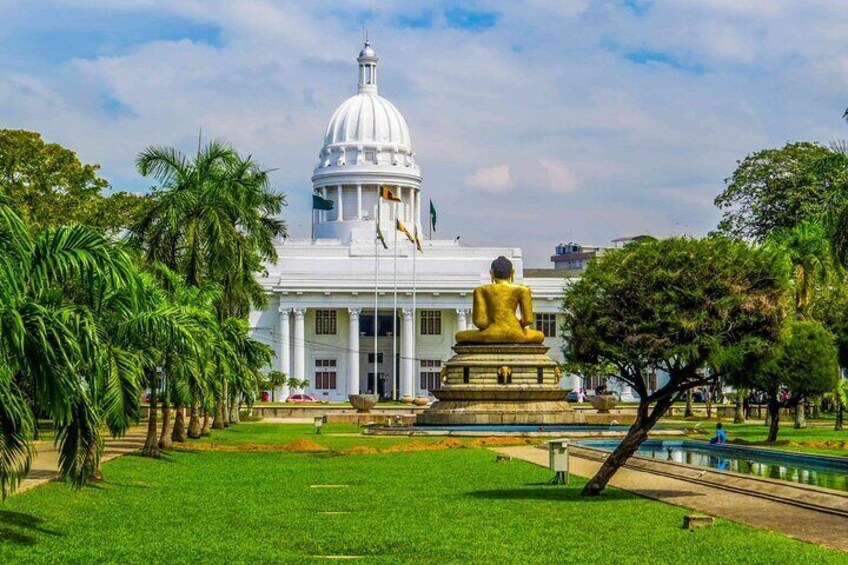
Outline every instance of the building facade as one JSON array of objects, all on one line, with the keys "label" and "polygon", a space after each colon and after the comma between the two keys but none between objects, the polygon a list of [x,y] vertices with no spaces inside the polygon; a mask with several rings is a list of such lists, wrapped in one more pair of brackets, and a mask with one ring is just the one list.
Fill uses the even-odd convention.
[{"label": "building facade", "polygon": [[[559,311],[566,278],[550,269],[525,273],[520,248],[461,246],[458,241],[423,238],[422,221],[422,176],[413,150],[409,129],[400,111],[378,93],[378,57],[367,41],[358,58],[358,92],[339,106],[329,121],[312,178],[313,193],[333,203],[333,210],[312,211],[312,237],[305,239],[288,238],[277,246],[278,260],[259,278],[270,298],[267,309],[251,313],[252,334],[275,349],[275,368],[309,383],[305,391],[327,401],[345,400],[349,394],[376,391],[385,398],[408,398],[425,394],[437,386],[441,365],[453,355],[454,333],[471,325],[472,290],[490,281],[490,262],[502,254],[515,265],[516,281],[532,288],[537,328],[545,332],[552,357],[562,360]],[[421,252],[406,236],[395,229],[397,218],[413,233],[422,234]],[[400,203],[380,198],[381,187],[388,187]],[[574,387],[573,379],[565,376],[563,386]],[[385,247],[377,237],[378,227],[384,236]]]}]

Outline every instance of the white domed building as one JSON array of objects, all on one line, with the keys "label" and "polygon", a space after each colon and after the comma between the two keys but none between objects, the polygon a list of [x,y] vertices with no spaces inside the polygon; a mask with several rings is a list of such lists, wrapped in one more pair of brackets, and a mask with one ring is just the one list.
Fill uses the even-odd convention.
[{"label": "white domed building", "polygon": [[[514,263],[517,281],[532,287],[538,328],[546,333],[551,355],[561,360],[558,313],[566,279],[552,269],[524,270],[520,248],[462,246],[456,241],[424,238],[421,219],[423,206],[422,179],[408,125],[399,110],[378,92],[378,57],[367,41],[358,58],[358,92],[338,106],[328,124],[312,178],[313,195],[332,203],[332,210],[312,210],[312,237],[305,239],[288,238],[277,247],[279,258],[260,279],[270,297],[268,309],[251,313],[254,336],[273,346],[276,354],[275,368],[309,384],[305,391],[321,399],[340,401],[353,394],[377,391],[384,398],[412,399],[437,386],[441,364],[451,357],[455,333],[471,324],[472,289],[490,281],[490,263],[501,254]],[[395,229],[395,216],[412,232],[421,234],[422,251]],[[400,203],[380,198],[381,186],[390,190]],[[387,246],[378,243],[378,222]],[[564,386],[572,387],[571,377],[565,377]],[[280,398],[290,391],[277,391]]]}]

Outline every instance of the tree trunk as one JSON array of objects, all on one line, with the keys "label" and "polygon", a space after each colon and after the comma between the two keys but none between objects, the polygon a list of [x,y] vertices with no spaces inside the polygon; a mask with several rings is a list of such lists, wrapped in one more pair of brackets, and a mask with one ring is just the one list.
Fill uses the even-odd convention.
[{"label": "tree trunk", "polygon": [[203,411],[203,421],[201,431],[200,433],[201,437],[207,437],[211,435],[210,426],[210,419],[208,411],[205,408]]},{"label": "tree trunk", "polygon": [[87,458],[92,461],[93,469],[88,481],[96,483],[103,482],[103,478],[101,460],[101,454],[99,451],[102,446],[102,441],[91,442],[88,451]]},{"label": "tree trunk", "polygon": [[144,447],[141,454],[146,457],[159,458],[160,453],[157,436],[158,428],[157,418],[158,414],[157,399],[156,401],[157,392],[155,386],[151,386],[151,391],[148,415],[148,426],[146,439]]},{"label": "tree trunk", "polygon": [[160,449],[167,450],[172,448],[170,408],[169,404],[165,401],[163,401],[162,414],[163,419],[161,433],[158,443]]},{"label": "tree trunk", "polygon": [[234,424],[240,423],[239,405],[235,401],[230,405],[229,416],[229,421]]},{"label": "tree trunk", "polygon": [[692,404],[693,400],[693,393],[692,389],[688,389],[686,393],[686,401],[684,414],[684,418],[689,418],[693,417],[693,408]]},{"label": "tree trunk", "polygon": [[223,429],[226,427],[225,420],[225,411],[223,402],[219,400],[220,401],[216,402],[214,419],[212,423],[212,429]]},{"label": "tree trunk", "polygon": [[648,401],[640,394],[640,402],[637,412],[636,420],[616,449],[606,458],[598,471],[586,484],[580,494],[586,496],[596,496],[600,494],[620,467],[622,467],[648,437],[648,433],[673,403],[673,397],[660,398],[656,401],[653,411],[649,413]]},{"label": "tree trunk", "polygon": [[173,442],[185,443],[186,439],[185,412],[185,406],[181,404],[176,409],[176,413],[173,430],[171,438]]},{"label": "tree trunk", "polygon": [[743,407],[744,395],[741,390],[736,392],[734,419],[734,424],[745,424],[745,415]]},{"label": "tree trunk", "polygon": [[222,419],[224,427],[229,427],[231,421],[229,417],[229,389],[228,384],[225,380],[223,384],[222,409]]},{"label": "tree trunk", "polygon": [[712,419],[712,393],[713,395],[712,387],[707,387],[706,392],[705,400],[706,412],[707,419]]},{"label": "tree trunk", "polygon": [[805,403],[801,402],[795,406],[794,419],[794,429],[802,429],[806,428],[806,424]]},{"label": "tree trunk", "polygon": [[837,402],[836,417],[834,429],[836,431],[843,431],[844,415],[844,407],[841,398],[837,397]]},{"label": "tree trunk", "polygon": [[201,423],[199,415],[199,406],[197,402],[191,404],[188,432],[188,438],[197,439],[201,437]]},{"label": "tree trunk", "polygon": [[769,428],[767,442],[774,443],[777,439],[779,430],[780,412],[781,407],[779,403],[770,400],[768,408]]}]

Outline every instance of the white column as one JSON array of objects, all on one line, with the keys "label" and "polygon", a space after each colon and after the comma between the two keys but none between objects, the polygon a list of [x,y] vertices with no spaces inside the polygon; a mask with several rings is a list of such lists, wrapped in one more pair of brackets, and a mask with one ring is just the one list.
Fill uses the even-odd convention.
[{"label": "white column", "polygon": [[337,197],[338,203],[337,210],[338,208],[337,215],[337,221],[344,221],[343,194],[342,186],[340,184],[337,188]]},{"label": "white column", "polygon": [[415,357],[415,326],[413,316],[413,311],[410,309],[403,309],[402,342],[401,384],[400,384],[401,400],[405,402],[412,402],[414,395],[414,379]]},{"label": "white column", "polygon": [[456,309],[457,317],[458,331],[465,331],[468,326],[467,317],[468,311],[464,309]]},{"label": "white column", "polygon": [[362,184],[357,184],[357,212],[356,219],[361,220],[362,218]]},{"label": "white column", "polygon": [[360,341],[359,326],[360,308],[348,308],[349,316],[348,354],[347,391],[349,395],[360,394]]},{"label": "white column", "polygon": [[[279,313],[278,326],[278,350],[277,354],[280,371],[291,377],[291,366],[290,357],[291,351],[290,328],[290,317],[291,309],[286,307],[281,303],[278,308]],[[280,390],[282,401],[289,395],[289,389],[288,385],[284,385]]]},{"label": "white column", "polygon": [[[322,222],[326,222],[327,220],[327,211],[322,209],[319,213],[320,218]],[[326,200],[328,197],[327,191],[327,187],[321,187],[321,194],[322,198]]]},{"label": "white column", "polygon": [[302,380],[306,378],[305,369],[305,309],[301,308],[293,308],[294,318],[294,361],[293,376],[297,379]]},{"label": "white column", "polygon": [[415,217],[414,218],[415,222],[421,227],[421,196],[420,189],[415,191],[416,197]]},{"label": "white column", "polygon": [[419,225],[417,212],[418,208],[418,192],[414,188],[410,188],[412,205],[411,208],[411,220],[414,227]]}]

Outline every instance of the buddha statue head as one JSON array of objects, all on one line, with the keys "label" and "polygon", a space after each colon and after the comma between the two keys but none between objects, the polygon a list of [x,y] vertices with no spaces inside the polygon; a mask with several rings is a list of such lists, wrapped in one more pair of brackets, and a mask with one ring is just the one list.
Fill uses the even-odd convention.
[{"label": "buddha statue head", "polygon": [[512,282],[514,275],[514,268],[512,262],[504,256],[500,256],[491,263],[490,274],[493,281],[498,280],[504,280]]}]

